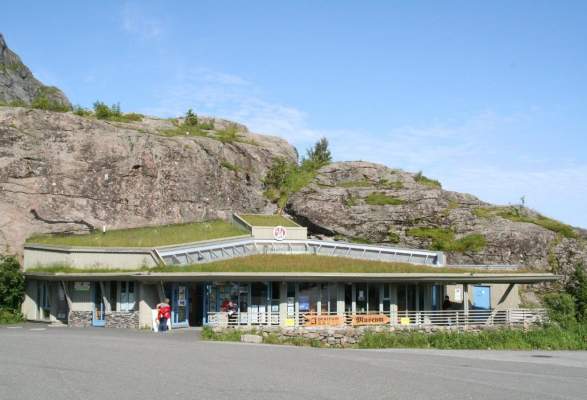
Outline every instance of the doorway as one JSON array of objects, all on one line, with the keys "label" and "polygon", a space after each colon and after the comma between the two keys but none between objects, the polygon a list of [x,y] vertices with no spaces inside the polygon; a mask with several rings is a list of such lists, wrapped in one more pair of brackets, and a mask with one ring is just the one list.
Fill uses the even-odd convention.
[{"label": "doorway", "polygon": [[196,283],[191,285],[189,299],[190,297],[189,308],[189,318],[190,326],[203,326],[204,304],[203,300],[204,298],[204,285],[200,283]]},{"label": "doorway", "polygon": [[99,282],[95,282],[92,286],[93,288],[92,292],[93,306],[92,325],[96,327],[105,327],[105,306],[104,297],[102,292],[102,288]]}]

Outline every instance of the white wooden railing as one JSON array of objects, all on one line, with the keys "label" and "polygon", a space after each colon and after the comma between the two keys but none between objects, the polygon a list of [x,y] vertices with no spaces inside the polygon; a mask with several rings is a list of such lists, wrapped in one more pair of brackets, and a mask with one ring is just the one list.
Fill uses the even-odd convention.
[{"label": "white wooden railing", "polygon": [[[503,310],[473,310],[419,311],[395,311],[383,313],[374,312],[366,313],[298,313],[292,318],[281,320],[279,312],[238,312],[230,314],[226,312],[209,312],[207,324],[214,327],[245,326],[276,326],[325,328],[367,325],[380,325],[418,327],[440,326],[449,327],[478,326],[514,326],[535,324],[545,322],[548,316],[545,309],[505,309]],[[379,319],[385,322],[381,323],[375,322]]]}]

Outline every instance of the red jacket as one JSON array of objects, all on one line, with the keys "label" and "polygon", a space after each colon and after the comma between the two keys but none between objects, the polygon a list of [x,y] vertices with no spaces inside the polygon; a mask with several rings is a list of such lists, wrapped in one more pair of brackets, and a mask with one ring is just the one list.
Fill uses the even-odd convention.
[{"label": "red jacket", "polygon": [[158,312],[158,319],[160,320],[163,318],[170,319],[171,309],[172,308],[168,305],[163,305],[165,306],[160,306]]}]

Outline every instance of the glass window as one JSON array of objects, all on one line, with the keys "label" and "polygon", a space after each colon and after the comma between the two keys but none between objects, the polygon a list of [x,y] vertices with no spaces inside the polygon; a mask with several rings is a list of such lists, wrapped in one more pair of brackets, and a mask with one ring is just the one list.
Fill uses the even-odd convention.
[{"label": "glass window", "polygon": [[135,282],[129,281],[121,281],[120,284],[120,311],[130,311],[134,310],[135,306]]},{"label": "glass window", "polygon": [[368,287],[367,283],[357,283],[356,286],[356,313],[363,313],[367,312]]},{"label": "glass window", "polygon": [[117,311],[117,290],[118,282],[114,281],[113,281],[109,283],[110,288],[109,299],[109,300],[111,311]]},{"label": "glass window", "polygon": [[368,311],[371,312],[379,312],[380,294],[380,285],[378,284],[369,284],[368,287]]},{"label": "glass window", "polygon": [[306,312],[317,313],[317,303],[320,296],[320,286],[316,283],[300,283],[299,288],[299,312]]},{"label": "glass window", "polygon": [[337,311],[337,297],[338,285],[336,284],[330,284],[329,287],[329,309],[330,313],[336,313]]},{"label": "glass window", "polygon": [[352,284],[345,284],[345,312],[352,312]]},{"label": "glass window", "polygon": [[406,311],[407,307],[407,306],[406,285],[402,284],[398,284],[400,285],[397,285],[397,301],[398,311]]}]

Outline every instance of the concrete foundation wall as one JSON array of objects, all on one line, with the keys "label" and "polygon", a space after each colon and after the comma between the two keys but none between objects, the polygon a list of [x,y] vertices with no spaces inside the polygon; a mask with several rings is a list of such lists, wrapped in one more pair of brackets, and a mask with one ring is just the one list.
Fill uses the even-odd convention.
[{"label": "concrete foundation wall", "polygon": [[141,284],[140,286],[139,299],[138,324],[140,328],[151,328],[152,324],[152,310],[156,309],[157,304],[160,302],[159,295],[159,290],[156,284]]}]

